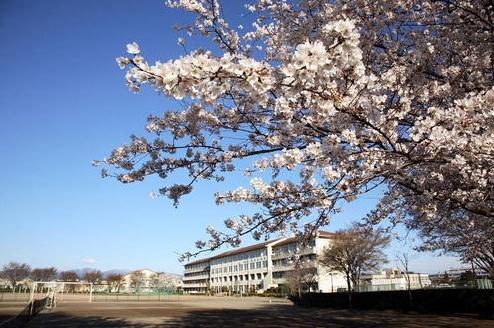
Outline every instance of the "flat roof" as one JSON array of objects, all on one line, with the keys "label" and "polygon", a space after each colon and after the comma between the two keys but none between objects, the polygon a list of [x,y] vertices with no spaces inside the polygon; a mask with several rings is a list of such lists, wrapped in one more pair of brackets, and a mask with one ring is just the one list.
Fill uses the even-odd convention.
[{"label": "flat roof", "polygon": [[[294,242],[298,240],[298,237],[290,237],[283,240],[281,241],[275,245],[273,246],[279,246],[289,244]],[[316,238],[329,239],[333,236],[333,233],[325,231],[319,231]]]}]

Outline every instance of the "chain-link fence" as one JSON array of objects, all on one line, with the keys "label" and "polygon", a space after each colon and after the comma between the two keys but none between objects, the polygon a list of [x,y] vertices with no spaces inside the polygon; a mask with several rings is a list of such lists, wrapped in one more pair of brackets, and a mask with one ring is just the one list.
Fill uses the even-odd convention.
[{"label": "chain-link fence", "polygon": [[97,292],[93,293],[92,301],[95,302],[176,302],[180,300],[181,294],[175,291],[160,289],[152,289],[148,288],[148,289],[141,291],[123,293],[119,293]]}]

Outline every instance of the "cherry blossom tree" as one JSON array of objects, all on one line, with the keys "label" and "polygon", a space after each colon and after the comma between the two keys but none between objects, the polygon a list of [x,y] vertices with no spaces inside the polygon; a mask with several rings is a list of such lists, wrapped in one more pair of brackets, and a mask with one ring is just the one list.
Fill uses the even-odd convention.
[{"label": "cherry blossom tree", "polygon": [[[125,183],[141,181],[151,174],[162,178],[164,185],[158,192],[178,204],[180,197],[192,192],[194,184],[201,180],[220,180],[246,163],[250,166],[244,173],[251,185],[215,195],[217,203],[248,202],[259,206],[260,212],[250,215],[245,213],[225,221],[227,233],[208,226],[209,240],[196,242],[199,252],[214,249],[224,244],[239,245],[241,237],[248,233],[259,239],[281,231],[292,231],[307,236],[328,223],[343,201],[350,201],[378,187],[386,189],[386,193],[367,221],[400,223],[420,231],[427,247],[460,251],[467,246],[464,238],[453,243],[446,237],[450,230],[468,227],[477,235],[494,225],[494,83],[494,8],[491,0],[378,0],[318,1],[260,0],[246,5],[245,26],[233,27],[224,17],[224,11],[219,0],[169,0],[169,6],[195,13],[196,21],[182,30],[193,36],[198,35],[211,41],[209,49],[197,49],[179,58],[152,63],[146,62],[138,43],[127,45],[128,56],[116,59],[121,68],[127,70],[126,79],[131,90],[138,92],[146,83],[168,98],[182,101],[186,108],[170,109],[160,116],[149,116],[146,128],[149,135],[145,137],[132,136],[130,142],[114,150],[108,158],[96,164],[104,165],[103,176],[112,176]],[[186,172],[187,180],[177,181],[174,172]]]}]

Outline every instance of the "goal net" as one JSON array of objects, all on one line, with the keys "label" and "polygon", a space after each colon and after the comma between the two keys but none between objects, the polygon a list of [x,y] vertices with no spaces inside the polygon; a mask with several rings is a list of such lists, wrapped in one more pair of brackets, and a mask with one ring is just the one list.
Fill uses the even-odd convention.
[{"label": "goal net", "polygon": [[52,281],[50,282],[37,282],[33,283],[31,296],[31,300],[49,297],[50,305],[55,307],[57,302],[91,302],[93,294],[93,284],[85,282],[66,282]]}]

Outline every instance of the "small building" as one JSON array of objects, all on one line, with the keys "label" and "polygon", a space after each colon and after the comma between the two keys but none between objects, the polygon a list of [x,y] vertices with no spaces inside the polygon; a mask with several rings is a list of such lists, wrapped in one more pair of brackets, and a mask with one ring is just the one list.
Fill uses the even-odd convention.
[{"label": "small building", "polygon": [[428,274],[422,273],[416,273],[410,272],[406,273],[396,268],[390,268],[376,274],[368,274],[362,276],[359,288],[360,291],[376,291],[399,290],[408,290],[408,278],[410,281],[410,289],[419,289],[431,286],[431,281]]},{"label": "small building", "polygon": [[474,269],[466,267],[464,268],[460,268],[450,269],[444,272],[430,275],[433,286],[438,288],[457,287],[488,289],[492,289],[492,283],[490,274],[482,269],[476,268]]},{"label": "small building", "polygon": [[439,281],[445,278],[449,279],[453,281],[458,280],[465,274],[469,272],[470,272],[475,272],[475,277],[478,279],[488,279],[490,275],[489,274],[489,273],[481,269],[476,268],[472,271],[472,268],[464,267],[466,268],[456,268],[450,269],[444,272],[430,275],[432,281]]}]

